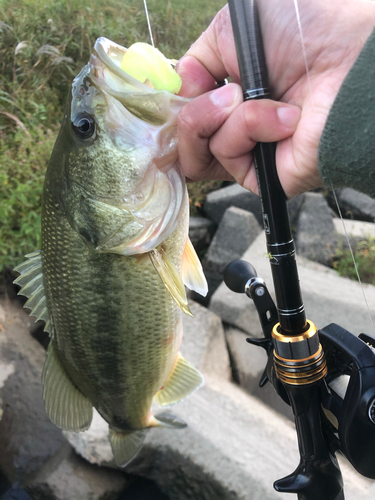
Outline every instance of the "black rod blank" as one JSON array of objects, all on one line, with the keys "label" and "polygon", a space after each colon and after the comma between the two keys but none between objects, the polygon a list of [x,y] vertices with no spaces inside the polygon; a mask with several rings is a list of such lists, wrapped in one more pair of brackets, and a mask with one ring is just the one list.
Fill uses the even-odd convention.
[{"label": "black rod blank", "polygon": [[[275,290],[277,308],[281,330],[289,335],[301,333],[306,327],[306,317],[300,289],[295,253],[295,247],[290,228],[285,195],[277,174],[275,158],[276,143],[258,143],[254,149],[253,153],[263,214],[263,219],[267,242],[267,249],[270,261]],[[240,71],[244,100],[270,98],[270,92],[268,86],[267,70],[264,53],[259,19],[255,0],[228,0]]]},{"label": "black rod blank", "polygon": [[244,97],[244,100],[256,98],[270,97],[270,92],[268,88],[268,79],[259,20],[256,4],[254,1],[229,1],[229,5],[232,25],[233,29]]}]

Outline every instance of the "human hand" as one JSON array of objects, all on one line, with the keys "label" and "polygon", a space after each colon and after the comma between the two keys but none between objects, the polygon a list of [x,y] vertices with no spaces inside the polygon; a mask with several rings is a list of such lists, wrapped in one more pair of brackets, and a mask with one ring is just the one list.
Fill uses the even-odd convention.
[{"label": "human hand", "polygon": [[[268,0],[258,3],[259,14],[272,96],[279,101],[263,100],[242,102],[239,72],[228,7],[222,9],[208,28],[179,62],[177,70],[184,82],[180,94],[189,97],[196,97],[181,110],[178,120],[179,154],[182,170],[189,180],[214,179],[234,179],[244,187],[254,192],[258,190],[251,151],[257,142],[277,142],[276,163],[280,181],[288,198],[322,185],[317,164],[318,144],[331,106],[344,79],[375,25],[375,3],[362,0],[314,0],[298,0],[309,73],[307,78],[296,14],[292,0]],[[229,76],[234,83],[215,90],[216,83]]]}]

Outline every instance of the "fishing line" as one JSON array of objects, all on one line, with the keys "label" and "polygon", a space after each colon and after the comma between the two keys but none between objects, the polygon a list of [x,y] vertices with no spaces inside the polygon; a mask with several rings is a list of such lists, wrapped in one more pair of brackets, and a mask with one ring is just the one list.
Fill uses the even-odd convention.
[{"label": "fishing line", "polygon": [[375,327],[369,306],[362,282],[360,278],[358,267],[355,260],[354,253],[351,246],[349,237],[340,208],[336,194],[332,185],[332,182],[330,181],[331,185],[331,189],[333,193],[335,201],[340,217],[343,227],[348,246],[351,254],[352,259],[356,273],[361,289],[362,293],[370,320],[374,333],[375,331]]},{"label": "fishing line", "polygon": [[[150,21],[148,9],[147,4],[147,0],[143,0],[145,11],[147,22],[149,33],[151,41],[153,48],[155,48],[154,41],[152,33]],[[155,58],[156,60],[156,55]]]},{"label": "fishing line", "polygon": [[312,106],[314,109],[314,104],[312,95],[312,91],[310,74],[308,65],[306,48],[304,38],[301,21],[300,17],[300,13],[298,4],[298,0],[294,0],[294,4],[298,26],[301,42],[302,51],[305,65],[307,79],[308,85],[308,93],[312,101]]},{"label": "fishing line", "polygon": [[[154,49],[155,49],[155,46],[152,32],[149,14],[147,3],[147,0],[143,0],[145,11],[147,22],[149,32],[151,43]],[[160,73],[160,68],[158,64],[157,56],[155,51],[154,52],[154,56],[156,65],[154,67],[159,69],[159,75]]]},{"label": "fishing line", "polygon": [[[369,316],[373,331],[375,332],[375,326],[367,299],[362,282],[360,278],[358,267],[355,260],[354,254],[350,240],[344,221],[337,197],[331,181],[330,182],[332,191],[344,231],[349,250],[350,251],[357,278],[361,288],[362,293],[366,306],[367,312]],[[301,42],[303,56],[305,65],[307,81],[308,81],[308,93],[311,99],[312,103],[312,107],[314,108],[314,104],[312,94],[311,78],[308,65],[306,47],[303,34],[302,25],[300,17],[300,13],[298,4],[298,0],[293,0],[296,14],[297,21]]]}]

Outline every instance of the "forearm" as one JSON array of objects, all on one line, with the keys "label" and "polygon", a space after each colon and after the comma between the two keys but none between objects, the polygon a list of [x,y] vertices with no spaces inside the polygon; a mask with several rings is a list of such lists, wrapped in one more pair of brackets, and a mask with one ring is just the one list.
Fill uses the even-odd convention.
[{"label": "forearm", "polygon": [[319,145],[318,156],[318,164],[320,173],[327,187],[351,187],[375,198],[375,30],[374,30],[343,83],[330,111]]}]

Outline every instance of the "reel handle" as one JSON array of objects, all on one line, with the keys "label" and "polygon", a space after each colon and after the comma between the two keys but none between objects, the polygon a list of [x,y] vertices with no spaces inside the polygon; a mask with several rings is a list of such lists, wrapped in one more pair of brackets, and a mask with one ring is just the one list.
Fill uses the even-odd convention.
[{"label": "reel handle", "polygon": [[224,281],[227,287],[232,291],[236,293],[246,293],[246,286],[251,279],[258,277],[255,268],[251,264],[246,261],[242,260],[236,260],[229,263],[226,267],[224,271]]}]

